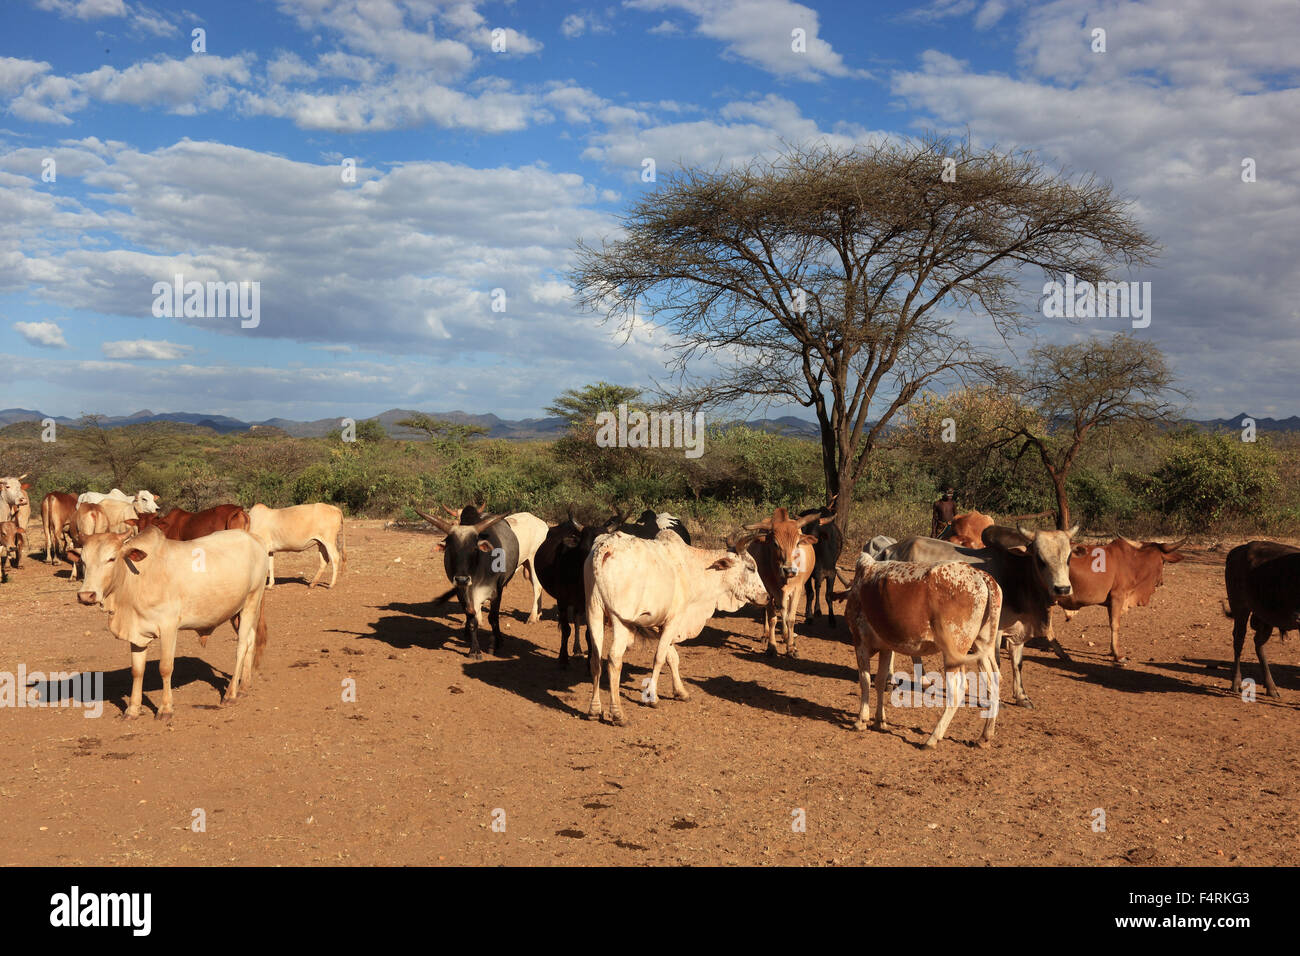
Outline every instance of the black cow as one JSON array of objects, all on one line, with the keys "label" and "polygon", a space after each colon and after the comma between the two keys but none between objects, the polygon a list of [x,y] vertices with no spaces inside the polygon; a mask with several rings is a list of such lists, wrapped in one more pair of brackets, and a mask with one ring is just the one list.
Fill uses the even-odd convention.
[{"label": "black cow", "polygon": [[817,514],[823,522],[808,532],[818,537],[814,549],[815,560],[813,572],[805,584],[805,618],[810,621],[820,614],[820,602],[823,584],[825,588],[826,610],[830,624],[834,627],[835,619],[832,600],[833,580],[837,563],[843,548],[843,534],[834,522],[834,498],[830,505],[799,512],[798,520]]},{"label": "black cow", "polygon": [[489,620],[493,633],[492,654],[500,656],[505,641],[499,623],[502,592],[519,566],[519,546],[515,534],[504,521],[505,514],[488,517],[481,516],[475,507],[467,506],[460,512],[459,523],[454,524],[415,509],[420,516],[446,534],[446,538],[434,547],[444,554],[444,569],[456,592],[466,616],[465,629],[472,659],[482,659],[478,638],[483,603],[490,601]]},{"label": "black cow", "polygon": [[691,544],[691,539],[684,523],[678,517],[666,512],[656,513],[649,509],[643,511],[636,523],[622,523],[617,530],[648,540],[655,538],[661,530],[673,530],[687,545]]},{"label": "black cow", "polygon": [[597,536],[617,530],[621,523],[620,517],[612,518],[602,526],[584,526],[575,520],[570,509],[565,521],[550,529],[535,558],[536,573],[544,590],[556,600],[560,637],[559,666],[567,666],[569,658],[568,641],[571,626],[573,633],[573,655],[579,655],[582,646],[580,627],[586,623],[586,599],[583,574],[583,566]]},{"label": "black cow", "polygon": [[1268,695],[1275,698],[1281,697],[1273,681],[1264,648],[1275,627],[1282,633],[1300,627],[1300,548],[1274,542],[1257,540],[1233,548],[1228,554],[1225,565],[1225,582],[1228,601],[1227,616],[1233,619],[1234,669],[1231,688],[1235,694],[1241,690],[1241,658],[1248,621],[1253,628],[1256,654],[1262,668]]}]

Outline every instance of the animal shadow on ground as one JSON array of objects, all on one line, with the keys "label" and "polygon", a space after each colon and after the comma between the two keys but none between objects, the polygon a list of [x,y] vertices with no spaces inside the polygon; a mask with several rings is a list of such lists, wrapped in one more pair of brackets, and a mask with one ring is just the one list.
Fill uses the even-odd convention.
[{"label": "animal shadow on ground", "polygon": [[[585,654],[571,660],[567,669],[558,668],[554,657],[526,639],[508,636],[505,647],[506,657],[494,658],[485,651],[482,661],[467,660],[463,666],[466,676],[514,694],[528,701],[572,715],[586,716],[588,700],[586,693],[579,693],[579,706],[575,706],[562,699],[557,692],[572,691],[576,688],[590,688],[591,682],[588,658]],[[629,664],[625,659],[622,671],[622,681],[625,687],[630,676],[649,672],[649,668]],[[602,662],[602,689],[605,681],[605,668]],[[633,685],[639,686],[639,678]]]},{"label": "animal shadow on ground", "polygon": [[[1185,659],[1175,662],[1151,662],[1150,666],[1170,671],[1198,675],[1215,675],[1222,678],[1222,685],[1211,689],[1220,691],[1228,696],[1238,697],[1230,689],[1233,666],[1231,660],[1193,659]],[[1275,637],[1269,641],[1266,652],[1273,652],[1270,656],[1270,669],[1275,683],[1281,691],[1300,691],[1300,666],[1280,663],[1273,659],[1276,655],[1274,647],[1277,642]],[[1243,681],[1249,678],[1255,680],[1257,700],[1268,700],[1264,681],[1262,668],[1255,657],[1252,634],[1248,633],[1241,663]]]},{"label": "animal shadow on ground", "polygon": [[[203,681],[220,695],[224,692],[229,682],[229,675],[215,671],[209,663],[200,658],[178,655],[175,659],[171,683],[174,691],[196,681]],[[128,666],[115,671],[105,672],[103,685],[105,701],[117,707],[120,713],[125,713],[132,684],[131,670]],[[161,694],[162,682],[158,660],[148,660],[146,666],[143,687],[143,704],[156,714],[160,705],[154,702],[151,695],[155,693]]]},{"label": "animal shadow on ground", "polygon": [[[1095,662],[1081,659],[1076,651],[1070,650],[1072,660],[1063,660],[1053,655],[1035,655],[1032,659],[1026,654],[1026,660],[1033,660],[1038,665],[1074,673],[1065,675],[1074,680],[1097,684],[1109,689],[1128,693],[1167,692],[1202,694],[1213,694],[1212,690],[1199,684],[1138,669],[1131,666],[1118,666],[1104,657]],[[1009,655],[1005,650],[1002,656],[1004,673],[1008,671],[1006,660]]]},{"label": "animal shadow on ground", "polygon": [[462,626],[435,619],[434,614],[437,610],[432,604],[412,604],[395,602],[384,606],[368,606],[374,610],[399,612],[379,617],[375,622],[365,624],[372,629],[370,633],[334,628],[331,632],[354,635],[360,639],[381,641],[397,649],[408,649],[414,647],[441,649],[450,641],[459,639],[463,633]]},{"label": "animal shadow on ground", "polygon": [[828,707],[803,698],[790,695],[752,680],[738,680],[727,675],[718,675],[712,677],[686,680],[709,695],[735,703],[787,716],[822,720],[839,726],[852,727],[856,718],[856,712],[851,713],[845,709]]}]

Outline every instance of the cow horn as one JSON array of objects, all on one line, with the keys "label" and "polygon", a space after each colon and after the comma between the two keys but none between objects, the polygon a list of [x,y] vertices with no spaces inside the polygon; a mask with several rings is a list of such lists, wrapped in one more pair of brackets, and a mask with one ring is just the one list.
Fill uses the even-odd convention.
[{"label": "cow horn", "polygon": [[744,553],[750,543],[758,539],[761,535],[751,533],[747,534],[743,532],[752,530],[749,525],[740,532],[735,533],[727,537],[727,549],[733,551],[738,554]]},{"label": "cow horn", "polygon": [[490,517],[485,517],[473,526],[476,534],[481,534],[508,516],[504,513]]},{"label": "cow horn", "polygon": [[1167,554],[1179,550],[1189,539],[1185,537],[1173,543],[1156,543],[1162,552]]},{"label": "cow horn", "polygon": [[747,531],[766,531],[770,532],[772,528],[772,518],[770,517],[760,522],[743,526],[743,529]]},{"label": "cow horn", "polygon": [[815,512],[802,518],[795,519],[797,524],[801,531],[806,528],[808,524],[821,521],[821,515],[817,512]]},{"label": "cow horn", "polygon": [[455,510],[451,509],[444,505],[440,503],[440,507],[451,516],[459,521],[460,510]]},{"label": "cow horn", "polygon": [[438,518],[423,512],[411,505],[417,514],[428,522],[432,524],[445,534],[450,534],[452,525]]},{"label": "cow horn", "polygon": [[1036,530],[1027,530],[1022,523],[1018,521],[1016,525],[1016,530],[1024,536],[1032,539],[1037,534]]},{"label": "cow horn", "polygon": [[574,522],[574,510],[575,506],[574,503],[570,503],[567,508],[567,516],[569,521]]}]

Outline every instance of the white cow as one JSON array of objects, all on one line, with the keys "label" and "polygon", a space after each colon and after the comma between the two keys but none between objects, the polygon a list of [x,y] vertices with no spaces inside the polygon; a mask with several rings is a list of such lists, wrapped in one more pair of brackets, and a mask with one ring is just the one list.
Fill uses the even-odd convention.
[{"label": "white cow", "polygon": [[0,478],[0,521],[15,520],[25,533],[30,519],[30,502],[26,493],[30,485],[21,481],[28,476],[24,474],[20,476]]},{"label": "white cow", "polygon": [[[733,545],[738,553],[689,547],[674,531],[663,531],[649,541],[622,532],[598,537],[584,564],[590,665],[594,691],[588,716],[601,717],[600,660],[607,655],[612,722],[625,723],[619,694],[623,653],[638,636],[657,641],[655,660],[644,700],[657,705],[657,681],[665,660],[670,667],[674,695],[681,701],[689,697],[680,679],[676,643],[696,637],[716,611],[734,611],[746,603],[766,604],[769,596],[754,559],[746,550],[752,535]],[[612,638],[606,654],[605,627],[609,625]]]},{"label": "white cow", "polygon": [[115,487],[109,493],[85,492],[78,497],[77,503],[101,503],[106,500],[113,500],[127,503],[133,506],[137,514],[158,513],[157,497],[152,493],[143,489],[139,490],[134,496],[129,496]]},{"label": "white cow", "polygon": [[535,570],[535,558],[537,552],[545,540],[550,526],[542,519],[528,512],[521,512],[508,515],[505,521],[517,538],[519,549],[519,564],[525,579],[530,582],[533,592],[533,599],[527,623],[537,623],[540,619],[539,613],[542,587]]},{"label": "white cow", "polygon": [[320,554],[320,564],[308,587],[314,587],[323,575],[327,564],[331,568],[330,589],[334,587],[341,567],[346,561],[341,510],[335,506],[323,503],[306,504],[276,509],[258,503],[248,510],[250,523],[249,531],[265,543],[269,558],[267,584],[268,589],[274,586],[274,553],[279,552],[300,552],[316,546]]},{"label": "white cow", "polygon": [[125,717],[134,718],[140,714],[147,649],[150,641],[159,640],[163,698],[157,717],[170,720],[173,710],[171,682],[178,630],[195,630],[203,643],[219,625],[230,620],[238,634],[235,664],[223,702],[234,702],[241,684],[246,691],[251,685],[253,668],[259,667],[267,638],[263,602],[268,559],[262,542],[243,530],[227,530],[187,541],[168,541],[156,527],[134,535],[109,533],[92,535],[69,557],[84,563],[85,581],[77,599],[84,605],[99,605],[110,611],[109,632],[131,645],[133,685]]}]

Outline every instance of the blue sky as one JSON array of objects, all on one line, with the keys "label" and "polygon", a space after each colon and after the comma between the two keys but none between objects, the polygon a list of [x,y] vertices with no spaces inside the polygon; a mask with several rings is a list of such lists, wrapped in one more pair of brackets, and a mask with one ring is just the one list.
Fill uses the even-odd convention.
[{"label": "blue sky", "polygon": [[[58,413],[202,410],[247,419],[365,416],[394,406],[534,416],[562,389],[601,379],[639,385],[663,376],[662,334],[649,322],[626,342],[573,307],[562,278],[577,239],[614,234],[618,212],[653,185],[640,181],[642,159],[714,166],[771,154],[783,142],[854,142],[934,131],[968,133],[978,145],[1033,148],[1053,164],[1094,171],[1135,200],[1142,223],[1164,246],[1159,262],[1132,277],[1153,282],[1154,320],[1143,332],[1166,349],[1200,416],[1300,414],[1296,198],[1300,164],[1299,3],[1259,0],[1242,8],[1211,2],[948,0],[919,4],[789,2],[785,0],[642,0],[602,5],[411,0],[295,0],[147,5],[126,0],[11,0],[4,7],[0,49],[0,353],[7,360],[0,404]],[[153,318],[152,284],[179,271],[195,278],[261,282],[261,325],[244,330],[236,320]],[[1033,341],[1067,341],[1125,326],[1039,319],[1032,339],[1011,343],[1018,355]],[[975,315],[966,330],[976,341],[996,341]],[[1095,27],[1108,31],[1105,54],[1089,49]],[[1241,182],[1242,158],[1256,160],[1257,182]],[[807,32],[806,52],[790,50],[793,28]],[[506,312],[490,310],[494,288],[506,290]],[[193,29],[203,28],[206,52],[192,52]],[[356,183],[339,175],[346,158],[356,161]],[[504,30],[505,52],[492,50],[493,30]],[[1025,275],[1027,294],[1043,277]],[[41,179],[52,158],[56,180]]]}]

